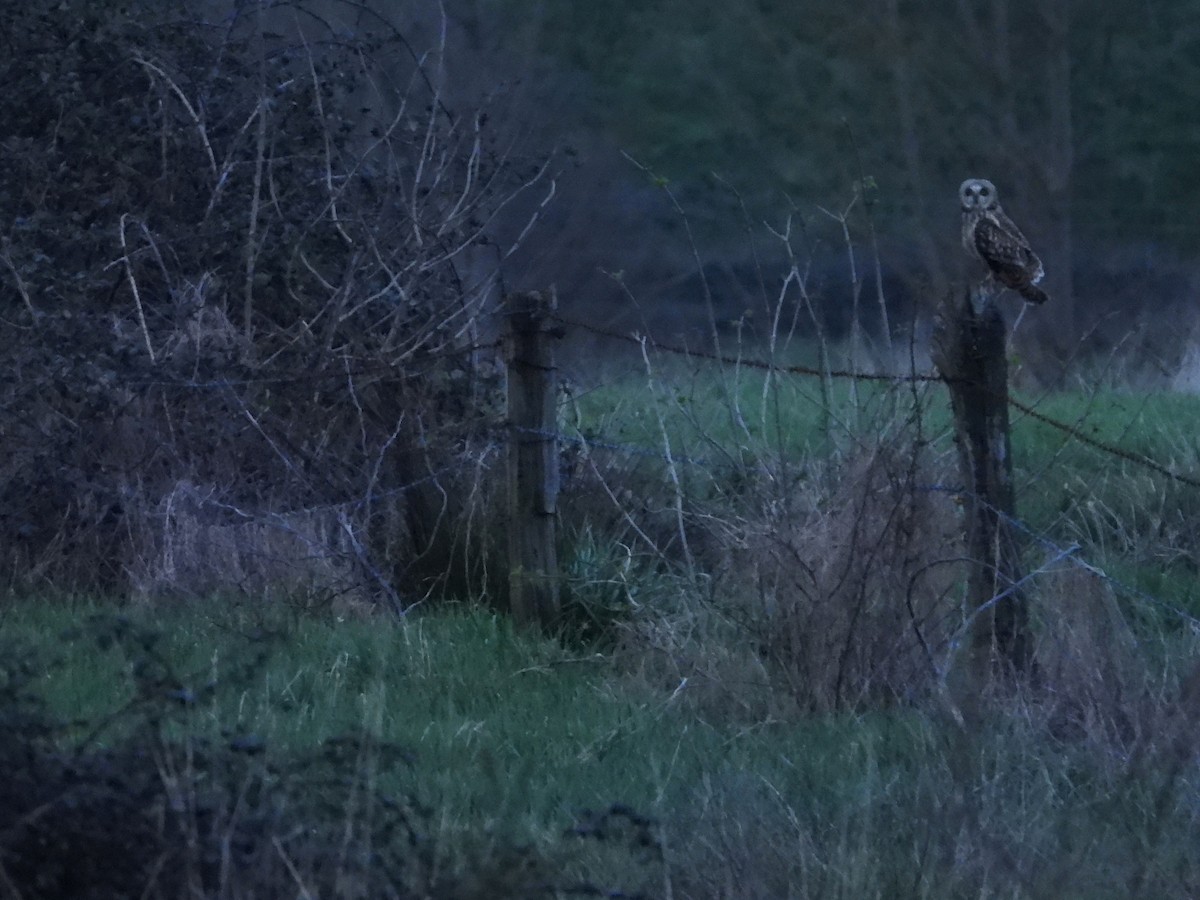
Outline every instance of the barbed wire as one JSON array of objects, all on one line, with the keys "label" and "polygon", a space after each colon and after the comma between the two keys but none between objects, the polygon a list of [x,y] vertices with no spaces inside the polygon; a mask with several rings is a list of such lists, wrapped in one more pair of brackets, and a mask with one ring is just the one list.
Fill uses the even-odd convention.
[{"label": "barbed wire", "polygon": [[598,327],[554,313],[549,317],[560,323],[598,335],[637,345],[645,344],[654,350],[686,357],[703,359],[723,364],[796,375],[872,381],[897,382],[943,382],[945,378],[935,373],[911,373],[903,375],[836,369],[826,370],[815,367],[797,364],[783,364],[749,358],[736,357],[689,348],[683,348],[663,343],[647,336],[641,337]]},{"label": "barbed wire", "polygon": [[[1058,563],[1066,562],[1108,584],[1115,592],[1160,608],[1200,632],[1200,619],[1177,605],[1123,582],[1081,556],[1079,543],[1063,547],[1017,517],[997,508],[976,494],[976,499],[1017,530],[1037,542],[1050,553],[1050,558],[990,600],[988,606],[992,606],[1014,594],[1023,586]],[[668,457],[664,452],[641,445],[625,443],[613,438],[519,428],[524,432],[540,437],[583,446],[587,449],[597,448],[643,458],[653,458],[663,463],[677,462],[712,470],[735,467],[769,473],[768,467],[743,466],[736,461],[675,454]],[[973,493],[965,487],[934,484],[914,486],[914,490],[940,492],[963,498]],[[1157,463],[1131,454],[1120,448],[1114,448],[1116,455],[1135,463],[1144,462],[1164,475],[1175,476]],[[1063,424],[1019,403],[1013,405],[1028,413],[1035,419],[1057,426]],[[1106,449],[1104,444],[1091,438],[1085,441],[1101,450]],[[1200,484],[1186,476],[1176,476],[1186,484]],[[946,649],[943,643],[937,649]]]},{"label": "barbed wire", "polygon": [[[401,361],[381,362],[357,368],[327,369],[318,372],[311,369],[271,371],[239,378],[222,377],[206,379],[158,378],[124,381],[127,388],[154,388],[180,390],[225,390],[233,388],[347,379],[399,377],[401,366],[496,350],[504,344],[503,338],[488,342],[444,349]],[[884,373],[842,369],[825,369],[799,364],[785,364],[676,346],[647,337],[603,328],[553,312],[549,317],[558,323],[603,337],[639,346],[646,345],[656,351],[738,367],[801,376],[897,383],[936,383],[947,381],[940,373]],[[1031,405],[1010,396],[1007,400],[1011,406],[1038,422],[1061,432],[1098,451],[1152,471],[1192,488],[1200,488],[1200,478],[1177,472],[1150,458],[1086,434],[1079,427],[1047,415]],[[404,377],[412,377],[412,371],[404,371]]]},{"label": "barbed wire", "polygon": [[[761,360],[736,357],[666,344],[652,339],[601,328],[556,314],[550,316],[556,321],[601,336],[641,346],[644,341],[647,346],[659,351],[691,358],[697,358],[733,366],[778,372],[782,374],[897,383],[944,383],[948,380],[938,373],[877,373],[840,369],[824,370],[816,367],[800,365],[784,365]],[[1070,436],[1091,448],[1153,471],[1189,487],[1200,488],[1200,478],[1177,472],[1150,458],[1086,434],[1075,425],[1058,420],[1009,395],[1008,401],[1011,406],[1035,420]]]},{"label": "barbed wire", "polygon": [[1173,471],[1155,460],[1090,436],[1084,433],[1077,427],[1057,420],[1038,411],[1029,405],[1010,397],[1009,404],[1037,421],[1068,434],[1082,443],[1097,450],[1159,473],[1171,479],[1192,487],[1200,488],[1200,479]]},{"label": "barbed wire", "polygon": [[1161,607],[1200,631],[1200,619],[1183,609],[1160,598],[1125,583],[1094,563],[1090,563],[1080,555],[1081,545],[1074,541],[1065,548],[1052,540],[1042,531],[1037,530],[1021,519],[999,509],[984,498],[962,487],[940,484],[918,485],[919,490],[944,493],[954,496],[970,496],[1013,527],[1045,548],[1048,552],[1056,554],[1055,559],[1062,559],[1109,584],[1119,593]]},{"label": "barbed wire", "polygon": [[460,459],[401,485],[381,490],[367,489],[362,496],[313,504],[290,510],[255,510],[210,496],[195,496],[191,498],[198,508],[209,507],[231,515],[244,522],[267,526],[288,535],[309,547],[314,557],[326,556],[331,550],[296,524],[296,520],[324,513],[335,513],[338,532],[345,537],[352,557],[361,570],[380,591],[394,615],[402,618],[418,604],[408,604],[392,578],[386,574],[359,534],[361,525],[351,520],[350,514],[365,507],[432,483],[458,470],[484,464],[480,459]]},{"label": "barbed wire", "polygon": [[[1200,632],[1200,619],[1179,607],[1151,594],[1126,584],[1097,565],[1090,563],[1077,553],[1072,553],[1066,557],[1071,564],[1091,574],[1107,583],[1120,593],[1163,608],[1196,629]],[[1013,516],[997,511],[999,515],[1015,528],[1050,550],[1055,552],[1063,550],[1043,533],[1035,531],[1028,524]]]},{"label": "barbed wire", "polygon": [[[1020,587],[1049,570],[1052,565],[1064,561],[1108,583],[1118,593],[1163,609],[1200,632],[1200,619],[1178,606],[1123,582],[1081,555],[1082,546],[1076,542],[1064,547],[1026,522],[995,507],[984,498],[974,495],[977,500],[1016,529],[1041,545],[1050,555],[1046,561],[989,601],[989,607],[1014,594]],[[597,448],[641,458],[653,459],[665,463],[673,462],[715,470],[739,466],[737,462],[676,454],[669,457],[662,451],[640,445],[620,441],[609,437],[516,427],[515,432],[581,446],[587,449]],[[973,495],[966,487],[934,483],[914,485],[914,490],[936,492],[959,497]],[[769,472],[766,466],[759,466],[760,472]]]},{"label": "barbed wire", "polygon": [[587,449],[596,448],[643,458],[647,458],[665,462],[674,462],[712,469],[733,464],[728,462],[722,463],[705,458],[673,454],[668,456],[661,450],[620,442],[613,439],[589,435],[582,431],[577,434],[569,434],[564,432],[518,426],[508,426],[513,432],[555,441],[582,446]]},{"label": "barbed wire", "polygon": [[[978,500],[1018,532],[1029,538],[1044,551],[1037,560],[1029,560],[1030,567],[978,608],[967,610],[958,602],[949,602],[930,619],[911,622],[917,639],[912,645],[898,643],[891,652],[889,664],[904,667],[927,666],[937,680],[944,681],[974,620],[1001,602],[1019,602],[1021,592],[1041,579],[1065,568],[1074,568],[1095,578],[1112,590],[1113,595],[1145,609],[1162,611],[1193,632],[1200,633],[1200,618],[1178,604],[1135,587],[1107,572],[1101,565],[1086,558],[1083,545],[1076,541],[1063,544],[1021,519],[996,508],[983,497]],[[665,453],[656,449],[603,436],[534,429],[516,428],[517,432],[570,444],[643,458],[653,459],[664,464],[683,464],[715,470],[738,466],[737,461]],[[913,485],[913,490],[936,492],[958,497],[970,496],[972,492],[961,486],[932,483]],[[1059,642],[1062,636],[1052,633],[1050,639]]]},{"label": "barbed wire", "polygon": [[[281,523],[298,516],[309,516],[325,512],[349,512],[401,495],[425,485],[434,483],[454,472],[483,465],[481,459],[469,458],[448,464],[405,483],[381,489],[367,489],[362,495],[340,500],[323,501],[281,511],[275,510],[256,510],[244,504],[239,505],[210,497],[193,496],[193,500],[200,506],[208,506],[231,514],[238,519],[250,522],[262,522],[268,520]],[[290,530],[290,524],[284,530]]]}]

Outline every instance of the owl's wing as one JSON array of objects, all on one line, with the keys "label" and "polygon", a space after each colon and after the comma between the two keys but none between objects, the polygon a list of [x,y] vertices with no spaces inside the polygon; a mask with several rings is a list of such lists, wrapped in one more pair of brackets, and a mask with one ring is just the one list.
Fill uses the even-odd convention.
[{"label": "owl's wing", "polygon": [[1008,220],[1001,221],[990,216],[984,216],[978,222],[974,231],[975,244],[982,258],[993,268],[1017,267],[1024,269],[1029,268],[1037,259],[1027,241],[1018,229]]}]

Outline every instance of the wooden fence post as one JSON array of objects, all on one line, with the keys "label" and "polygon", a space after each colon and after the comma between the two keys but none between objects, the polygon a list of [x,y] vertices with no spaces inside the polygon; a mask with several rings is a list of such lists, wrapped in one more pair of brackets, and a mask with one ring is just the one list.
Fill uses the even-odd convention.
[{"label": "wooden fence post", "polygon": [[550,626],[557,622],[560,614],[559,583],[556,549],[559,472],[557,425],[558,378],[552,343],[562,332],[546,324],[556,308],[554,289],[547,293],[533,292],[509,295],[505,300],[507,328],[506,353],[507,373],[509,560],[510,609],[517,623]]},{"label": "wooden fence post", "polygon": [[982,286],[972,289],[960,303],[942,310],[935,327],[932,351],[934,363],[947,384],[951,398],[961,476],[963,480],[967,554],[971,565],[968,581],[969,629],[956,664],[955,682],[972,696],[959,698],[971,703],[1002,671],[1023,672],[1029,669],[1032,661],[1026,600],[1015,586],[1021,579],[1018,540],[1013,526],[1015,507],[1009,416],[1005,323],[988,290]]}]

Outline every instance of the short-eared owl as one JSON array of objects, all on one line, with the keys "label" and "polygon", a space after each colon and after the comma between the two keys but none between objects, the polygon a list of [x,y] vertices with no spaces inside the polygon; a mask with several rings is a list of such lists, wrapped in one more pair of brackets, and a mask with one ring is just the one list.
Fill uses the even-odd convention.
[{"label": "short-eared owl", "polygon": [[990,181],[983,179],[967,179],[959,189],[962,208],[962,238],[964,247],[968,253],[985,263],[992,277],[1001,284],[1018,292],[1029,303],[1044,303],[1049,296],[1037,286],[1045,274],[1042,263],[1018,228],[1003,211],[999,203],[996,188]]}]

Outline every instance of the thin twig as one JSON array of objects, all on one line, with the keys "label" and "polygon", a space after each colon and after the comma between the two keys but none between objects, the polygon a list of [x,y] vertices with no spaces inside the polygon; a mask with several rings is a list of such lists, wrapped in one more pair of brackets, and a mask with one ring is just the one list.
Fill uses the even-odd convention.
[{"label": "thin twig", "polygon": [[122,213],[119,224],[119,233],[121,246],[123,253],[122,260],[133,296],[138,320],[144,339],[145,345],[152,363],[156,362],[155,352],[150,338],[137,280],[133,272],[126,237],[126,222],[131,216],[127,213]]}]

